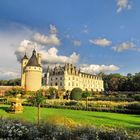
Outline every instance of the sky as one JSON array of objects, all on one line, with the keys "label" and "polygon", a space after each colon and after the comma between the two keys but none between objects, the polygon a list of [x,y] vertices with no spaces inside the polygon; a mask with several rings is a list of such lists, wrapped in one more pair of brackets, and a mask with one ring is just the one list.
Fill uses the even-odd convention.
[{"label": "sky", "polygon": [[120,73],[124,75],[128,73],[135,73],[140,72],[140,19],[139,15],[140,11],[140,0],[58,0],[11,0],[1,0],[0,3],[0,73],[0,79],[10,79],[20,77],[20,60],[26,52],[29,58],[34,48],[42,55],[42,64],[44,69],[50,66],[67,63],[74,63],[82,71],[94,74],[99,72],[112,73]]}]

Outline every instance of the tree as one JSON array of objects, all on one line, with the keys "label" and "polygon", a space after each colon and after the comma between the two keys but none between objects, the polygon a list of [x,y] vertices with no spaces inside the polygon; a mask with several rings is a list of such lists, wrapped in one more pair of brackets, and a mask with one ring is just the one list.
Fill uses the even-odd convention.
[{"label": "tree", "polygon": [[32,96],[31,97],[29,100],[33,105],[37,106],[37,123],[39,127],[40,121],[40,106],[43,102],[45,99],[45,98],[42,93],[41,90],[39,90]]},{"label": "tree", "polygon": [[133,82],[135,91],[140,91],[140,72],[138,73],[136,73],[133,78]]},{"label": "tree", "polygon": [[73,88],[70,95],[70,99],[73,100],[80,100],[82,97],[82,89],[78,88],[74,88],[74,90]]}]

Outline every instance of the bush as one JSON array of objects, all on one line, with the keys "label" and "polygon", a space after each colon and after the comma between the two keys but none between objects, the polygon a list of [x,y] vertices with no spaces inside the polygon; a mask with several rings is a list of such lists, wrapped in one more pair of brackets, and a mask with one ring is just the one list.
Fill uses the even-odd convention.
[{"label": "bush", "polygon": [[71,102],[66,102],[65,105],[68,106],[76,106],[78,102],[76,101],[69,101]]},{"label": "bush", "polygon": [[71,92],[70,97],[71,100],[80,100],[82,97],[82,89],[78,88],[74,88]]},{"label": "bush", "polygon": [[90,97],[91,96],[91,92],[87,91],[85,91],[82,93],[82,97],[85,98]]},{"label": "bush", "polygon": [[140,110],[140,103],[136,102],[137,103],[132,103],[128,104],[125,108],[131,110]]},{"label": "bush", "polygon": [[19,94],[23,95],[25,92],[22,88],[13,88],[7,91],[6,92],[6,96],[15,96]]}]

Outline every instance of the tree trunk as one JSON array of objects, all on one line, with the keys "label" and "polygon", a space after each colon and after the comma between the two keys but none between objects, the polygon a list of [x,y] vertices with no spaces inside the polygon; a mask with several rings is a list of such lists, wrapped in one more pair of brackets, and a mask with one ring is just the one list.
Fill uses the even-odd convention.
[{"label": "tree trunk", "polygon": [[40,123],[40,103],[38,106],[37,119],[37,124],[39,127]]}]

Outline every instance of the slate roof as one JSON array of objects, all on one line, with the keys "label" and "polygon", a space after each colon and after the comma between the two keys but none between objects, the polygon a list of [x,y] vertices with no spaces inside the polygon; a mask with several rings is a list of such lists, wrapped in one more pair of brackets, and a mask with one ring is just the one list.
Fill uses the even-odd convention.
[{"label": "slate roof", "polygon": [[24,56],[22,59],[22,60],[27,59],[28,59],[27,54],[26,56],[26,52]]},{"label": "slate roof", "polygon": [[27,66],[32,66],[41,67],[39,63],[38,64],[38,60],[36,56],[36,51],[34,49],[32,55],[27,64]]}]

